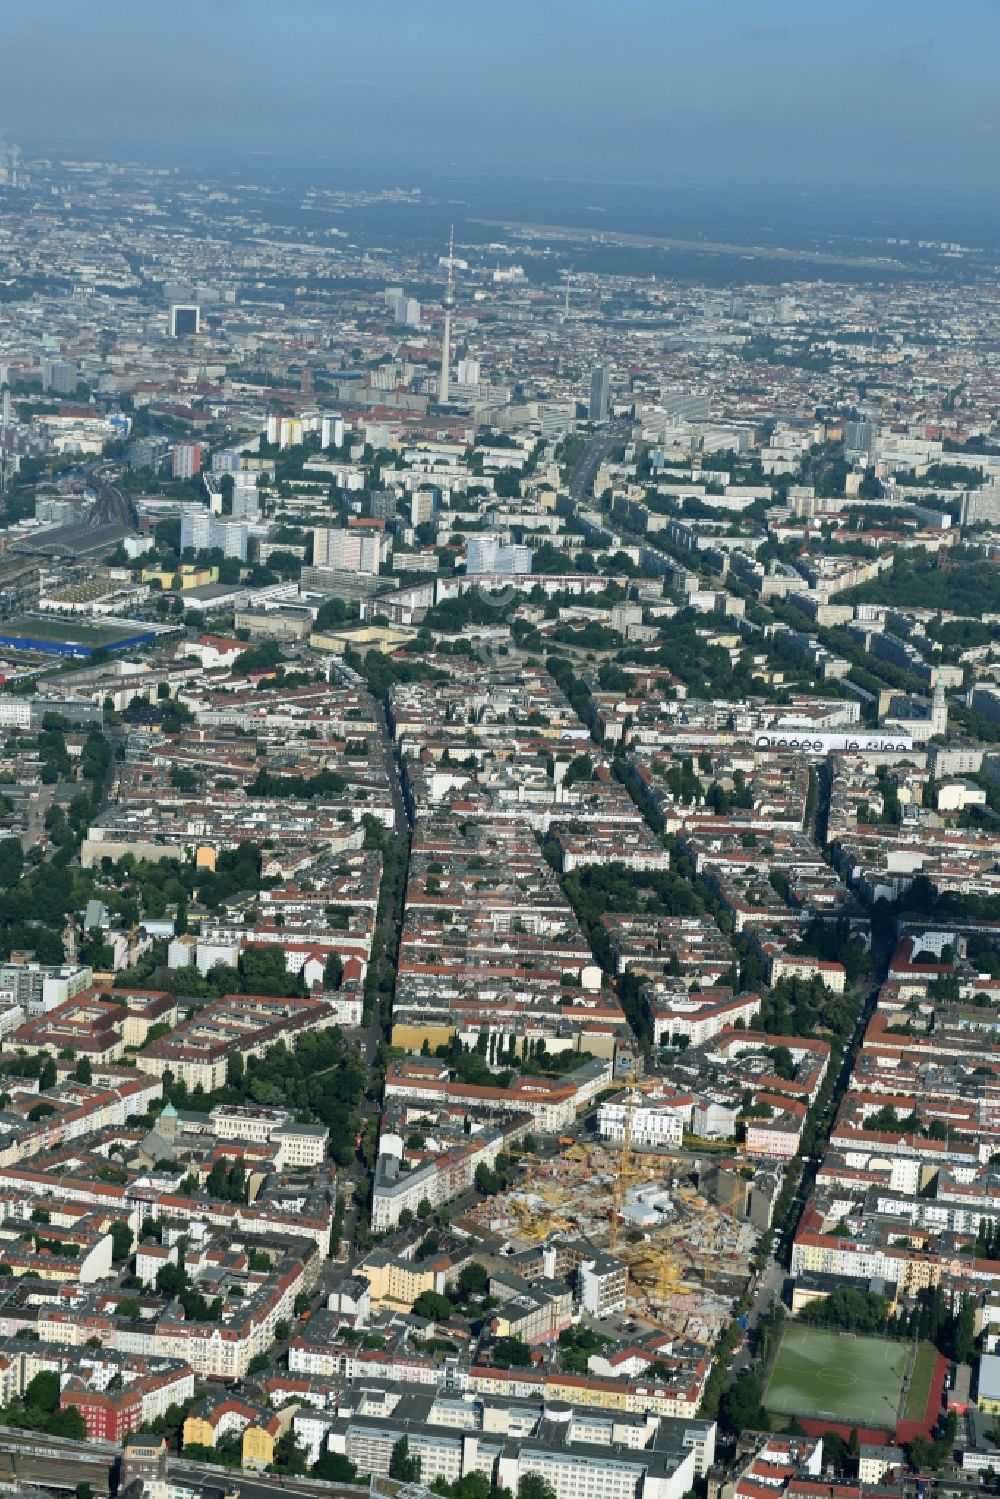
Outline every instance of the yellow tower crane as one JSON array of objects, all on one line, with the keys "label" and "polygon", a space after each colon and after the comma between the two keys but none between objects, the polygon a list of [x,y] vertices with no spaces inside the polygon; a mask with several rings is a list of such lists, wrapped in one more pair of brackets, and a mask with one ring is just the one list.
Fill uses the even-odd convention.
[{"label": "yellow tower crane", "polygon": [[609,1245],[611,1252],[616,1250],[622,1210],[632,1169],[631,1158],[631,1142],[634,1105],[634,1090],[637,1080],[634,1063],[627,1078],[622,1138],[618,1172],[613,1185]]},{"label": "yellow tower crane", "polygon": [[[634,1064],[626,1083],[622,1137],[618,1168],[612,1191],[612,1208],[609,1235],[609,1249],[613,1253],[617,1250],[622,1221],[622,1214],[629,1185],[634,1179],[647,1176],[649,1171],[636,1168],[632,1146],[635,1091],[638,1080]],[[653,1267],[654,1297],[663,1306],[668,1305],[671,1297],[681,1289],[681,1277],[673,1254],[667,1246],[661,1244],[651,1251],[637,1257],[630,1265],[630,1273],[644,1265]]]},{"label": "yellow tower crane", "polygon": [[743,1174],[745,1162],[745,1147],[737,1144],[734,1148],[735,1162],[729,1208],[734,1221],[740,1221],[745,1217],[747,1184]]},{"label": "yellow tower crane", "polygon": [[661,1251],[661,1258],[657,1282],[657,1299],[661,1306],[666,1306],[673,1295],[679,1292],[681,1288],[681,1277],[677,1266],[669,1250],[665,1248]]}]

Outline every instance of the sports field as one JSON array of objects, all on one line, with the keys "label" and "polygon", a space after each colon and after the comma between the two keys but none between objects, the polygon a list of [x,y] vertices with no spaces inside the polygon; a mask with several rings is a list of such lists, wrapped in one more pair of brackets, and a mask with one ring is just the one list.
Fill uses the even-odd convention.
[{"label": "sports field", "polygon": [[142,621],[103,620],[93,621],[77,617],[68,618],[52,615],[37,614],[20,616],[0,624],[0,645],[15,650],[68,657],[83,657],[100,648],[114,650],[147,643],[156,638],[157,628]]},{"label": "sports field", "polygon": [[781,1414],[820,1418],[872,1428],[895,1429],[899,1413],[910,1345],[887,1340],[840,1333],[798,1324],[787,1325],[762,1399],[766,1409]]},{"label": "sports field", "polygon": [[903,1414],[904,1420],[923,1421],[926,1412],[936,1368],[937,1354],[933,1345],[925,1341],[918,1345]]}]

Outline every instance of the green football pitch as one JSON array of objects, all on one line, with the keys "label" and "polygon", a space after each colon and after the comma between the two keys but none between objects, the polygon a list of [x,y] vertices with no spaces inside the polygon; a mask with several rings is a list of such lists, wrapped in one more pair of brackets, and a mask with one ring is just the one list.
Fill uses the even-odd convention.
[{"label": "green football pitch", "polygon": [[887,1340],[845,1334],[793,1323],[785,1329],[763,1397],[764,1407],[774,1413],[820,1418],[867,1427],[894,1430],[898,1420],[910,1345]]}]

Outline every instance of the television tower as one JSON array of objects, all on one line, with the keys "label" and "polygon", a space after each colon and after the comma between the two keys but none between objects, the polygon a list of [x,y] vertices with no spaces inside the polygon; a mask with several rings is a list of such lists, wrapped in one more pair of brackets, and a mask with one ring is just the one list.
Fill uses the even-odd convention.
[{"label": "television tower", "polygon": [[452,224],[450,235],[447,268],[447,279],[444,300],[444,323],[441,358],[441,371],[439,383],[439,404],[444,405],[448,403],[450,391],[450,358],[451,312],[454,305],[453,273],[454,263],[454,229]]},{"label": "television tower", "polygon": [[11,410],[10,389],[8,385],[4,385],[0,399],[0,494],[6,493],[7,445]]}]

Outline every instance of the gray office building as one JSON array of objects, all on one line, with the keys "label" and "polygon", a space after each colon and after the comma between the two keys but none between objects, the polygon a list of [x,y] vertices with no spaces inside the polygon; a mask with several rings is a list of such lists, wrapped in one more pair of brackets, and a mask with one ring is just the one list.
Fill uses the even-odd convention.
[{"label": "gray office building", "polygon": [[591,381],[591,389],[589,409],[589,418],[593,421],[605,421],[609,415],[610,397],[610,377],[608,367],[600,364],[593,371]]},{"label": "gray office building", "polygon": [[131,469],[150,469],[158,472],[166,456],[169,446],[167,439],[160,437],[150,436],[135,438],[129,445],[126,455],[127,466]]},{"label": "gray office building", "polygon": [[171,337],[176,338],[197,335],[200,331],[200,305],[193,303],[171,303],[169,317],[169,331]]},{"label": "gray office building", "polygon": [[859,459],[870,460],[874,454],[877,435],[877,429],[873,423],[862,421],[848,421],[845,425],[845,456],[849,459]]},{"label": "gray office building", "polygon": [[368,497],[368,509],[371,517],[388,521],[396,519],[398,514],[397,499],[395,491],[388,489],[371,491]]},{"label": "gray office building", "polygon": [[666,388],[662,393],[660,401],[668,424],[706,422],[711,419],[711,396],[709,391],[677,386]]},{"label": "gray office building", "polygon": [[75,394],[79,377],[77,365],[71,361],[58,359],[49,359],[42,362],[41,373],[43,390],[65,395]]}]

